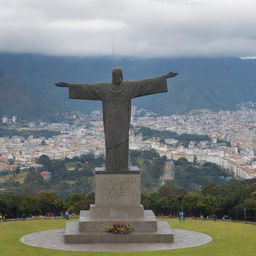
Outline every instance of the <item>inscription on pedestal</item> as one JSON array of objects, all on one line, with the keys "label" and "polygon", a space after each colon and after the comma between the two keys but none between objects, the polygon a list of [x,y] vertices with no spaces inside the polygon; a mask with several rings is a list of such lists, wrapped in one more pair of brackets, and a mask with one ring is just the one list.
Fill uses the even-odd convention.
[{"label": "inscription on pedestal", "polygon": [[95,206],[136,206],[140,206],[141,202],[140,178],[140,174],[135,173],[127,174],[122,174],[101,174],[100,175],[96,174]]},{"label": "inscription on pedestal", "polygon": [[107,201],[111,201],[116,202],[116,200],[121,201],[127,201],[127,200],[131,201],[131,193],[135,193],[133,192],[137,190],[136,178],[138,177],[129,177],[130,181],[131,182],[127,183],[127,177],[118,177],[118,181],[111,181],[111,183],[106,183],[101,189],[101,201],[105,202]]}]

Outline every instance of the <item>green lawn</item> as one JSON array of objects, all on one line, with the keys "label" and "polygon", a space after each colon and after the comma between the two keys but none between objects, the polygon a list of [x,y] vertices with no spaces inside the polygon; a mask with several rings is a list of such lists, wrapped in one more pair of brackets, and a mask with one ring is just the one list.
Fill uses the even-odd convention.
[{"label": "green lawn", "polygon": [[24,221],[0,223],[0,256],[43,256],[84,255],[103,256],[112,255],[141,255],[164,256],[168,255],[173,256],[241,256],[251,256],[256,255],[256,225],[243,224],[237,223],[231,223],[219,221],[215,222],[211,221],[202,221],[198,220],[181,222],[181,223],[176,220],[171,220],[169,221],[172,227],[197,231],[208,234],[213,238],[213,242],[202,246],[192,248],[171,250],[167,251],[139,252],[134,252],[108,253],[82,252],[60,251],[33,247],[20,243],[19,240],[23,235],[34,232],[45,230],[63,228],[65,225],[65,220],[37,220],[33,221]]}]

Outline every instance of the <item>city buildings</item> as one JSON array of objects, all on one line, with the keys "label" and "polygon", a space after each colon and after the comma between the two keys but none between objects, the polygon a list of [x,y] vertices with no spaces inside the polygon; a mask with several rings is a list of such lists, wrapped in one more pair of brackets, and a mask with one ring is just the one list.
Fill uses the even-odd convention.
[{"label": "city buildings", "polygon": [[[189,115],[181,115],[159,116],[137,108],[133,108],[132,115],[132,122],[133,128],[130,129],[130,149],[141,150],[155,149],[160,155],[164,155],[170,160],[175,160],[181,157],[185,157],[188,161],[211,162],[215,163],[221,166],[234,176],[239,178],[248,179],[256,177],[256,110],[244,108],[237,111],[222,111],[218,112],[204,111],[195,112]],[[41,167],[36,163],[36,159],[42,155],[46,155],[51,159],[62,159],[66,157],[70,158],[81,155],[91,153],[98,155],[104,154],[104,136],[102,118],[102,113],[98,111],[94,111],[89,115],[85,115],[78,113],[69,113],[59,114],[59,118],[63,119],[61,123],[31,122],[17,122],[17,118],[11,117],[2,118],[2,122],[5,126],[11,123],[12,128],[17,129],[57,131],[59,135],[48,138],[41,137],[37,138],[32,136],[25,138],[17,136],[7,137],[0,137],[0,171],[13,171],[18,167],[22,168],[37,167]],[[151,138],[147,140],[142,140],[142,135],[134,132],[139,127],[148,127],[152,129],[174,131],[180,134],[186,133],[193,134],[207,135],[212,138],[212,142],[202,141],[196,145],[192,140],[187,148],[180,146],[177,140],[172,138],[165,139],[165,143],[161,143],[158,138]],[[231,146],[228,146],[221,141],[229,141]],[[170,178],[171,174],[165,174]]]}]

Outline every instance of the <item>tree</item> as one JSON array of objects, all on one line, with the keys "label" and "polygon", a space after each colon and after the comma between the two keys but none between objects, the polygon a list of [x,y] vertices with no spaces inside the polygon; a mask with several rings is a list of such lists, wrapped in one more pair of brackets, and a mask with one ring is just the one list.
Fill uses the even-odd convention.
[{"label": "tree", "polygon": [[94,203],[95,199],[95,194],[93,193],[85,194],[81,194],[75,193],[77,194],[72,194],[68,196],[68,197],[65,201],[65,209],[67,209],[72,213],[79,214],[81,210],[88,210],[90,206],[90,204]]},{"label": "tree", "polygon": [[56,214],[54,215],[59,215],[63,209],[63,201],[59,199],[56,193],[55,192],[51,192],[45,191],[38,194],[38,200],[40,211],[40,213],[44,215],[49,212]]},{"label": "tree", "polygon": [[24,195],[21,202],[20,207],[20,211],[27,216],[30,215],[39,215],[40,213],[39,197],[36,195]]},{"label": "tree", "polygon": [[222,196],[224,192],[224,190],[222,186],[220,186],[213,184],[209,184],[204,187],[203,186],[201,193],[202,191],[202,195],[209,196]]},{"label": "tree", "polygon": [[19,194],[12,192],[8,192],[0,194],[0,211],[2,214],[3,215],[7,215],[7,216],[15,218],[20,216],[21,214],[20,210],[20,206],[22,199],[22,198]]},{"label": "tree", "polygon": [[21,171],[20,167],[17,167],[15,171],[15,174],[19,174]]},{"label": "tree", "polygon": [[44,165],[45,166],[49,164],[50,162],[50,158],[46,155],[42,155],[37,159],[37,163],[40,164]]},{"label": "tree", "polygon": [[205,212],[205,208],[207,208],[201,203],[203,200],[203,196],[199,194],[195,193],[189,193],[184,196],[184,202],[183,200],[184,206],[184,211],[188,214],[186,215],[196,216],[200,216],[200,213]]},{"label": "tree", "polygon": [[44,139],[43,139],[40,144],[41,145],[46,146],[47,145]]},{"label": "tree", "polygon": [[9,210],[8,203],[8,201],[5,195],[6,194],[0,194],[0,212],[2,215],[6,215]]},{"label": "tree", "polygon": [[175,162],[175,166],[185,166],[190,163],[188,161],[186,158],[182,157],[180,158],[176,161]]}]

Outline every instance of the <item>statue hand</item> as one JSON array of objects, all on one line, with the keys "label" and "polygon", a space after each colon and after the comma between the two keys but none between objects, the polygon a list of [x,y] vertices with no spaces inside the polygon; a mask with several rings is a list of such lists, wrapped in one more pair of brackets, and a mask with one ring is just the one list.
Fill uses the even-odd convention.
[{"label": "statue hand", "polygon": [[54,84],[57,86],[60,87],[69,87],[69,84],[64,82],[59,82]]},{"label": "statue hand", "polygon": [[164,76],[166,79],[177,76],[179,74],[174,72],[169,72],[168,74]]}]

